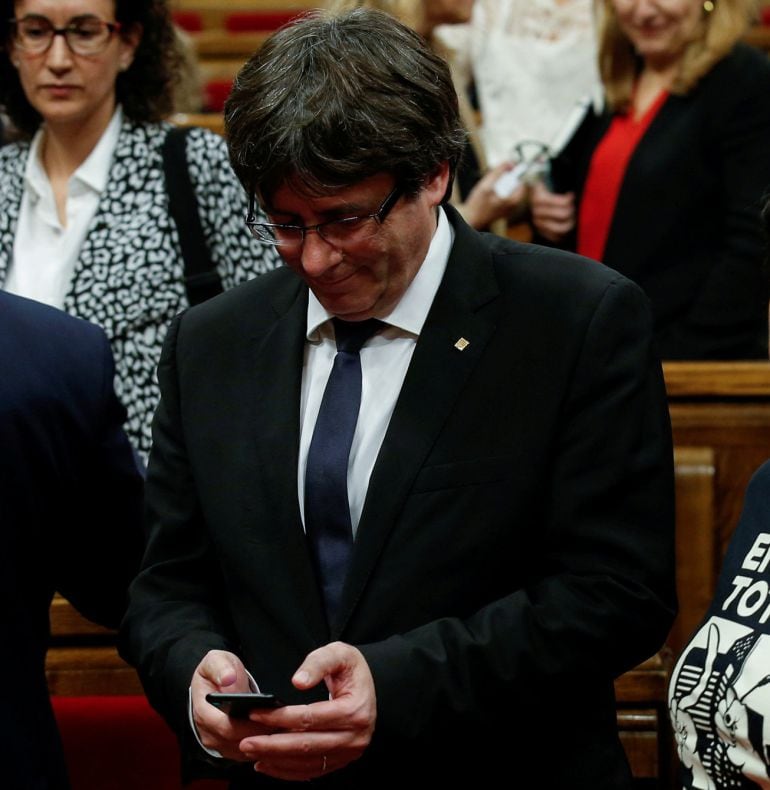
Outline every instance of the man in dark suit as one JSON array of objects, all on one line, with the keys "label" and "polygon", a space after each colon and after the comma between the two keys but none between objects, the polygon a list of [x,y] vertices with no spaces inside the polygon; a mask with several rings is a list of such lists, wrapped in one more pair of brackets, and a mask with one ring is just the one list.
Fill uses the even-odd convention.
[{"label": "man in dark suit", "polygon": [[[272,224],[248,221],[252,231],[277,245],[288,266],[190,310],[172,323],[159,370],[162,392],[148,474],[149,545],[124,624],[124,651],[138,666],[151,701],[178,731],[189,757],[203,756],[241,788],[308,779],[330,787],[388,787],[407,779],[425,787],[514,785],[534,771],[539,787],[625,788],[631,780],[616,728],[613,678],[659,648],[674,614],[672,460],[666,399],[659,365],[652,351],[649,309],[638,287],[604,267],[561,253],[475,233],[445,202],[464,139],[448,69],[421,38],[385,15],[359,10],[337,18],[307,17],[274,35],[241,71],[226,111],[231,158],[242,181],[261,201]],[[288,705],[236,721],[206,702],[207,692],[245,691],[257,685]]]},{"label": "man in dark suit", "polygon": [[5,680],[0,695],[0,751],[3,786],[20,790],[57,790],[68,787],[62,750],[48,696],[44,666],[49,639],[48,611],[54,592],[58,591],[89,619],[116,628],[126,608],[128,584],[138,569],[143,543],[141,512],[143,479],[121,425],[125,415],[113,391],[113,362],[108,340],[98,327],[36,302],[0,292],[0,520],[4,545],[0,561],[0,629],[3,639],[0,662]]}]

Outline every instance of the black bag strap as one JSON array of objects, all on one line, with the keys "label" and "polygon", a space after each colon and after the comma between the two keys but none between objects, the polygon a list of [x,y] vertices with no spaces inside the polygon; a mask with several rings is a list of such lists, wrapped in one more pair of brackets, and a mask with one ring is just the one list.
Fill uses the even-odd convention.
[{"label": "black bag strap", "polygon": [[177,227],[184,264],[184,280],[186,292],[191,305],[198,304],[222,292],[223,288],[219,274],[211,258],[201,224],[196,196],[189,174],[186,153],[186,137],[191,128],[174,127],[168,133],[163,143],[162,152],[165,184],[169,202],[169,211]]}]

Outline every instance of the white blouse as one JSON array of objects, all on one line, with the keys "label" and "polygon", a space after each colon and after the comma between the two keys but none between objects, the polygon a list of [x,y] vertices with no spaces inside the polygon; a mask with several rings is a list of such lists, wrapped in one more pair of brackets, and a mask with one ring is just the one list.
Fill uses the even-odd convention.
[{"label": "white blouse", "polygon": [[41,147],[45,131],[42,126],[33,138],[24,176],[24,189],[13,250],[13,257],[3,289],[62,309],[78,257],[89,227],[96,213],[101,195],[106,185],[122,122],[122,111],[118,105],[111,120],[96,146],[68,181],[66,205],[66,223],[62,224],[59,219],[52,187],[41,161]]}]

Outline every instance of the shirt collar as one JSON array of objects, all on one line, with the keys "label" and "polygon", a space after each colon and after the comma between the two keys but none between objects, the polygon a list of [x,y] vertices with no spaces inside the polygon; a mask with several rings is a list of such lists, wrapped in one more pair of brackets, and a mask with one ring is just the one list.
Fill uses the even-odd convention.
[{"label": "shirt collar", "polygon": [[[100,195],[107,185],[110,166],[117,143],[123,119],[122,109],[118,104],[107,127],[94,148],[86,159],[73,174],[70,179],[71,186],[76,180],[83,188],[90,189]],[[50,182],[43,168],[41,157],[41,148],[45,128],[41,126],[35,134],[31,143],[24,176],[26,189],[32,191],[38,199],[50,190]]]},{"label": "shirt collar", "polygon": [[[437,227],[424,260],[406,291],[391,312],[382,318],[383,322],[413,335],[419,336],[445,272],[448,259],[454,239],[454,231],[449,222],[443,209],[439,206]],[[306,336],[308,340],[319,340],[319,327],[334,316],[321,305],[311,289],[308,302]]]}]

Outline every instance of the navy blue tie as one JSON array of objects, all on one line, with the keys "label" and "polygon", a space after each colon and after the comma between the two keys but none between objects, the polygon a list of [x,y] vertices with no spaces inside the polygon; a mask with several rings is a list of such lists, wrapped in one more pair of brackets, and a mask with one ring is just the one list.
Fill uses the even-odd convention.
[{"label": "navy blue tie", "polygon": [[331,373],[327,382],[308,453],[305,480],[305,526],[321,588],[329,624],[335,623],[353,544],[353,538],[347,490],[348,459],[360,409],[362,378],[359,352],[364,343],[382,326],[382,322],[372,318],[361,322],[347,322],[333,317],[337,348]]}]

